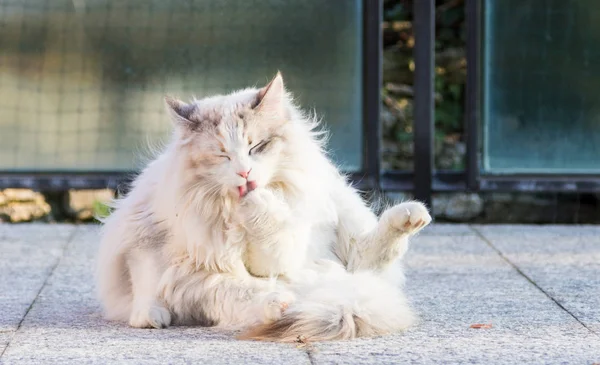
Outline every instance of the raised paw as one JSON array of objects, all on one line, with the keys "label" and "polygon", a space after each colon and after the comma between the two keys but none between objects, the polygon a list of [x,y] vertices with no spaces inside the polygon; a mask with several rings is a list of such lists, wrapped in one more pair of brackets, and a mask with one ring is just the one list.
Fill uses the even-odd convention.
[{"label": "raised paw", "polygon": [[240,213],[244,221],[265,223],[266,222],[277,223],[286,219],[289,214],[289,208],[271,191],[264,188],[256,188],[255,190],[250,192],[242,201],[240,208]]},{"label": "raised paw", "polygon": [[275,321],[281,318],[284,312],[295,300],[295,296],[290,292],[272,292],[266,296],[264,302],[263,301],[264,309],[265,321],[266,323],[270,322]]},{"label": "raised paw", "polygon": [[141,306],[134,308],[130,316],[129,322],[130,326],[140,328],[167,328],[171,323],[171,315],[168,309],[154,303],[153,305]]},{"label": "raised paw", "polygon": [[399,204],[391,208],[384,212],[384,216],[392,227],[402,232],[409,234],[415,234],[431,222],[431,217],[426,207],[420,202],[413,201]]}]

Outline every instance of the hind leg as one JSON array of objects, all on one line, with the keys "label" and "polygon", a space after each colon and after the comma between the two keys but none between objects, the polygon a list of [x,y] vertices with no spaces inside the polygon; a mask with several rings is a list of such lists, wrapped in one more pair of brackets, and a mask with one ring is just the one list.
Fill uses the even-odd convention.
[{"label": "hind leg", "polygon": [[381,269],[386,268],[393,262],[403,257],[408,248],[409,238],[418,232],[431,222],[431,217],[425,206],[419,202],[413,201],[399,204],[390,208],[384,212],[380,218],[376,228],[373,231],[364,241],[362,245],[357,246],[363,249],[355,257],[360,260],[352,260],[350,265],[354,270],[363,269]]},{"label": "hind leg", "polygon": [[163,328],[168,327],[171,323],[171,315],[169,311],[157,298],[157,290],[160,277],[160,268],[155,257],[155,254],[141,250],[137,250],[130,253],[128,261],[129,269],[131,277],[132,291],[133,296],[131,314],[129,320],[129,324],[133,327],[146,328],[150,327],[159,328]]},{"label": "hind leg", "polygon": [[408,246],[408,238],[416,234],[431,222],[431,217],[427,209],[421,202],[414,201],[399,204],[390,208],[383,213],[379,221],[377,229],[373,234],[371,244],[375,247],[380,247],[382,251],[381,255],[400,258],[406,253]]},{"label": "hind leg", "polygon": [[[431,222],[431,217],[427,209],[422,203],[414,201],[401,203],[386,210],[377,221],[373,214],[362,202],[355,198],[345,200],[345,209],[339,209],[338,241],[336,245],[336,251],[349,271],[386,269],[390,264],[403,256],[407,250],[409,237],[415,234]],[[352,206],[348,206],[350,202]]]}]

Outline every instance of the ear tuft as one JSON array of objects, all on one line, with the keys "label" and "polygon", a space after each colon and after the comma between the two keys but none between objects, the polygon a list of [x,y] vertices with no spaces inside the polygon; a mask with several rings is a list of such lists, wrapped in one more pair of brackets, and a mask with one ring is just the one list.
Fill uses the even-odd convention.
[{"label": "ear tuft", "polygon": [[179,124],[183,124],[189,127],[195,126],[195,122],[191,120],[192,115],[196,109],[196,104],[188,104],[180,100],[174,98],[170,96],[165,96],[164,99],[172,118],[175,122]]},{"label": "ear tuft", "polygon": [[264,87],[259,90],[257,98],[258,100],[258,104],[255,108],[258,112],[274,115],[283,116],[285,109],[285,89],[283,79],[281,73],[278,71],[274,78]]}]

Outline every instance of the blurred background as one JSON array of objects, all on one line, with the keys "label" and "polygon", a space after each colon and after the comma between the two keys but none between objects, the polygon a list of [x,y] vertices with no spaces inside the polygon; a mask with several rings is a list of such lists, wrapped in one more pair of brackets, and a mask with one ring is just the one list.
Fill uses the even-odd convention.
[{"label": "blurred background", "polygon": [[306,109],[315,109],[332,133],[330,144],[333,159],[365,189],[394,201],[414,197],[428,201],[438,221],[502,223],[595,223],[600,221],[600,161],[600,95],[599,11],[592,0],[284,0],[124,0],[0,0],[0,222],[61,221],[94,222],[94,215],[107,214],[105,202],[126,189],[127,183],[148,158],[149,146],[158,146],[167,139],[170,125],[164,113],[163,95],[171,94],[187,100],[265,83],[280,69],[290,89]]}]

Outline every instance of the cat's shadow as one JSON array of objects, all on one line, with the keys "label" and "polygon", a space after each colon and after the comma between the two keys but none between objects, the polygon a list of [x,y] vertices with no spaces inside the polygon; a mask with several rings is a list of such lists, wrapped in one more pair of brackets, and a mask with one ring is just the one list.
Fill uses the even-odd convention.
[{"label": "cat's shadow", "polygon": [[[198,325],[174,325],[164,329],[142,328],[133,328],[124,322],[110,321],[104,318],[100,307],[97,303],[84,300],[76,305],[70,306],[65,306],[61,303],[46,303],[37,308],[33,307],[27,313],[20,326],[19,331],[46,331],[50,332],[70,330],[74,332],[81,331],[83,336],[93,333],[94,337],[103,333],[112,339],[118,338],[122,341],[156,338],[174,340],[184,337],[188,340],[200,337],[204,340],[223,341],[231,341],[240,333],[236,331],[230,331]],[[14,319],[0,317],[0,328],[8,328],[15,327]]]}]

